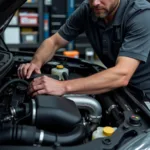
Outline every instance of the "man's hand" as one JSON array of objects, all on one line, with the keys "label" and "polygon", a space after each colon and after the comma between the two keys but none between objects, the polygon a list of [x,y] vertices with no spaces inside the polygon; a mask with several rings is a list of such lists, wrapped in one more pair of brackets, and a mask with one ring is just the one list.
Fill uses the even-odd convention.
[{"label": "man's hand", "polygon": [[36,64],[32,63],[28,63],[26,64],[22,64],[19,66],[17,74],[18,74],[19,78],[25,78],[29,79],[33,72],[39,74],[41,74],[40,67],[39,68]]},{"label": "man's hand", "polygon": [[60,96],[65,94],[65,88],[62,81],[55,80],[51,78],[46,76],[41,76],[43,77],[36,78],[33,80],[29,87],[29,94],[31,94],[33,96],[39,95],[43,94],[54,95]]}]

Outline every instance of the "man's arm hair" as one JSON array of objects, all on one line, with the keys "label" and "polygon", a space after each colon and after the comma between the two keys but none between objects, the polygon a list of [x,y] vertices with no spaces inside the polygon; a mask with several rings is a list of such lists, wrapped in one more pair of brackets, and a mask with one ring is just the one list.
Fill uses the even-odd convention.
[{"label": "man's arm hair", "polygon": [[42,64],[43,65],[52,58],[55,53],[58,49],[63,47],[67,45],[69,42],[64,39],[57,33],[54,34],[54,35],[44,41],[41,45],[37,50],[31,62],[37,64],[41,69]]},{"label": "man's arm hair", "polygon": [[64,87],[66,92],[65,93],[86,94],[99,94],[107,92],[115,89],[121,87],[127,86],[130,80],[140,63],[140,61],[132,58],[126,57],[118,57],[116,64],[114,67],[108,69],[90,76],[85,78],[76,79],[72,80],[64,81]]}]

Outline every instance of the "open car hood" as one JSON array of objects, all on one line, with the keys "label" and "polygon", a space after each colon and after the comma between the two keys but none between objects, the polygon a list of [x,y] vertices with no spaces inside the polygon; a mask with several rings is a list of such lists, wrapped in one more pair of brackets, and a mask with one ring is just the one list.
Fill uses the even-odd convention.
[{"label": "open car hood", "polygon": [[[19,8],[22,4],[26,2],[26,0],[0,0],[0,34],[2,34],[5,29],[8,25],[16,10],[19,9]],[[11,53],[9,52],[3,51],[2,47],[0,47],[0,79],[2,79],[12,66],[13,64],[13,57]]]},{"label": "open car hood", "polygon": [[25,0],[0,0],[0,34],[2,33],[7,26],[12,17],[17,9],[24,3],[27,1]]}]

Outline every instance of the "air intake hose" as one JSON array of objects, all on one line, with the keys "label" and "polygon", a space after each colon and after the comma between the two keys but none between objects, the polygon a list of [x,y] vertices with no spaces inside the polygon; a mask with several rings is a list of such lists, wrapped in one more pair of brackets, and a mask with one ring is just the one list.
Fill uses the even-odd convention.
[{"label": "air intake hose", "polygon": [[79,142],[83,141],[87,135],[85,128],[83,125],[78,125],[74,130],[69,133],[60,135],[58,135],[48,132],[44,132],[43,130],[39,130],[32,126],[21,126],[6,128],[1,130],[0,133],[1,134],[0,139],[0,145],[5,144],[14,144],[16,143],[20,145],[31,145],[35,144],[42,145],[46,146],[53,145],[56,143],[58,143],[61,145],[69,145],[76,144]]}]

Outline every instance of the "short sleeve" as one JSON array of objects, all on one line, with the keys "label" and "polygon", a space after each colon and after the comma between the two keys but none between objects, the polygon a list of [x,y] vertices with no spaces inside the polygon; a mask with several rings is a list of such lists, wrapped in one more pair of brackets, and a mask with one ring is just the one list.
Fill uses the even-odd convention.
[{"label": "short sleeve", "polygon": [[67,20],[65,24],[60,28],[58,32],[60,36],[64,38],[65,40],[70,41],[74,40],[78,35],[84,32],[84,26],[85,20],[85,16],[84,16],[86,12],[86,8],[88,6],[86,6],[87,4],[83,2],[73,13]]},{"label": "short sleeve", "polygon": [[137,14],[128,21],[127,24],[126,28],[125,37],[122,45],[120,49],[119,56],[125,56],[129,57],[134,58],[143,62],[146,62],[149,54],[150,48],[150,14],[150,10],[146,10]]}]

